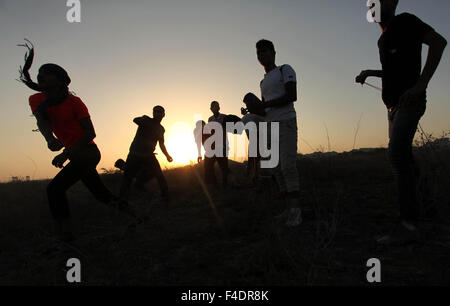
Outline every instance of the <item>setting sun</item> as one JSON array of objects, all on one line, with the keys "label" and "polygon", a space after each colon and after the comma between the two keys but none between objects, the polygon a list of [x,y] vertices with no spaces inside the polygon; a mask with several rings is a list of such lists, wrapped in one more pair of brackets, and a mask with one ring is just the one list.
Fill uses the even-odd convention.
[{"label": "setting sun", "polygon": [[165,141],[168,152],[169,152],[174,160],[170,166],[178,166],[190,164],[191,161],[196,161],[197,157],[197,150],[194,138],[193,132],[193,128],[188,124],[184,122],[178,122],[169,128],[169,130],[166,134]]}]

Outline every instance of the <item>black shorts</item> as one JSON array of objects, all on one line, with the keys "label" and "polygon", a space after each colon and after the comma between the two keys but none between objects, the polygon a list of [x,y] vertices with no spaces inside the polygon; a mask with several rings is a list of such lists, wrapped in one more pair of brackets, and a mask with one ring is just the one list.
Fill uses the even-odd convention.
[{"label": "black shorts", "polygon": [[126,161],[125,170],[128,174],[136,178],[139,183],[145,183],[152,179],[152,178],[156,176],[157,172],[160,167],[159,163],[154,154],[151,154],[147,156],[143,156],[139,155],[129,154]]}]

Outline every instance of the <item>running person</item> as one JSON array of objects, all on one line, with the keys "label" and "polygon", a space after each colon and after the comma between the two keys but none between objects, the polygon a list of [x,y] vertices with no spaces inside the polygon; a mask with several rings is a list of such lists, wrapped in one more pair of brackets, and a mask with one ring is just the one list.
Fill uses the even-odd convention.
[{"label": "running person", "polygon": [[169,196],[168,186],[165,178],[158,161],[155,156],[154,151],[158,142],[161,150],[169,162],[173,161],[172,157],[168,154],[164,141],[165,128],[160,124],[165,115],[165,109],[161,106],[155,106],[153,109],[153,119],[147,116],[137,117],[133,121],[138,127],[135,137],[130,147],[129,153],[124,168],[124,172],[121,185],[120,194],[120,199],[126,199],[128,195],[133,178],[139,178],[138,182],[142,183],[146,185],[152,177],[156,177],[160,187],[162,197],[168,200]]},{"label": "running person", "polygon": [[[382,33],[378,41],[380,60],[383,70],[365,70],[356,78],[356,82],[363,84],[368,77],[378,77],[382,79],[382,97],[388,111],[389,135],[389,158],[397,181],[398,197],[398,203],[400,210],[400,222],[394,231],[378,240],[379,244],[402,244],[418,240],[419,204],[417,198],[417,180],[420,175],[418,166],[415,162],[412,151],[412,144],[420,118],[424,115],[426,107],[426,89],[440,62],[442,55],[447,43],[445,39],[432,28],[417,17],[407,13],[395,15],[398,0],[380,0],[381,8],[381,21],[380,26]],[[429,45],[429,50],[426,64],[422,72],[421,57],[423,43]]]},{"label": "running person", "polygon": [[[51,213],[55,222],[57,237],[63,241],[71,241],[75,239],[70,226],[70,214],[66,191],[77,182],[81,180],[94,196],[99,201],[112,206],[115,202],[115,198],[103,183],[96,169],[101,157],[100,151],[94,141],[96,134],[87,108],[81,99],[70,93],[68,89],[71,79],[63,68],[55,64],[46,64],[40,67],[38,77],[38,84],[34,83],[29,76],[28,70],[31,66],[33,53],[30,48],[30,56],[27,60],[28,64],[21,73],[21,80],[30,88],[40,92],[29,97],[29,104],[37,122],[40,131],[46,140],[50,150],[55,152],[65,148],[62,153],[58,154],[51,163],[55,166],[62,169],[52,180],[47,187],[47,194]],[[121,209],[134,216],[134,214],[126,203],[122,203]],[[68,159],[68,164],[63,166]]]}]

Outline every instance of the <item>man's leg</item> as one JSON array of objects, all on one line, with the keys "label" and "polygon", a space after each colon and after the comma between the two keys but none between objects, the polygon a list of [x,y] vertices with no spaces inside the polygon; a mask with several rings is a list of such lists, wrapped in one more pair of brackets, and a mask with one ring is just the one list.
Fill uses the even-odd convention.
[{"label": "man's leg", "polygon": [[426,101],[403,107],[399,107],[388,111],[389,129],[389,133],[390,139],[388,153],[397,184],[398,196],[398,203],[400,211],[400,222],[391,233],[380,238],[376,241],[382,245],[402,245],[417,241],[419,238],[417,227],[420,212],[417,197],[416,175],[418,175],[417,169],[412,152],[412,144],[419,120],[423,116],[426,106]]},{"label": "man's leg", "polygon": [[210,185],[217,187],[217,181],[216,179],[214,166],[215,162],[215,157],[206,157],[205,155],[204,163],[205,177],[205,181],[206,185]]},{"label": "man's leg", "polygon": [[122,199],[126,200],[128,198],[133,178],[135,177],[138,172],[140,168],[141,164],[136,156],[129,154],[127,158],[123,175],[122,175],[120,191],[119,192],[119,198]]},{"label": "man's leg", "polygon": [[96,169],[96,167],[99,162],[101,158],[100,152],[96,146],[89,146],[85,151],[83,155],[83,160],[75,161],[80,168],[81,178],[82,181],[88,189],[94,196],[97,200],[103,203],[107,204],[111,202],[114,198],[113,194],[110,191],[103,183]]},{"label": "man's leg", "polygon": [[72,162],[69,162],[52,180],[47,187],[47,194],[51,213],[55,223],[56,236],[63,241],[71,241],[75,239],[71,231],[70,222],[70,211],[67,198],[66,191],[80,179],[81,175],[79,167]]},{"label": "man's leg", "polygon": [[160,188],[161,194],[163,197],[168,198],[169,194],[168,185],[161,168],[159,163],[156,157],[152,154],[150,158],[150,160],[153,166],[152,167],[154,171],[155,176],[158,182]]},{"label": "man's leg", "polygon": [[280,192],[285,192],[289,195],[297,195],[299,191],[299,181],[297,167],[296,168],[297,160],[297,126],[296,119],[292,119],[280,122],[279,143],[279,152],[280,156],[279,163],[274,172],[275,177],[279,185]]},{"label": "man's leg", "polygon": [[[265,122],[266,120],[265,118],[259,115],[253,114],[247,114],[241,119],[245,126],[248,122],[254,122],[256,125],[256,139],[250,139],[250,134],[248,130],[245,130],[247,137],[249,141],[248,149],[248,153],[247,174],[249,176],[255,181],[259,176],[259,165],[260,155],[258,142],[259,138],[259,122]],[[249,156],[252,151],[256,152],[256,156]]]},{"label": "man's leg", "polygon": [[224,187],[226,187],[228,184],[229,169],[228,164],[228,157],[219,157],[221,158],[217,158],[217,161],[221,170],[222,174],[222,182]]},{"label": "man's leg", "polygon": [[297,125],[296,118],[291,119],[280,122],[280,132],[279,139],[280,157],[279,166],[276,172],[276,177],[280,187],[281,192],[286,191],[286,202],[289,213],[286,225],[291,226],[297,226],[302,222],[301,217],[301,212],[299,200],[299,180],[297,166]]},{"label": "man's leg", "polygon": [[50,209],[52,215],[55,220],[68,219],[70,218],[70,212],[67,199],[66,192],[69,188],[77,182],[81,177],[80,169],[70,161],[52,180],[47,187],[47,193]]},{"label": "man's leg", "polygon": [[397,183],[398,189],[398,202],[400,209],[400,215],[402,220],[413,224],[417,224],[419,217],[419,204],[417,198],[417,182],[418,168],[415,162],[412,151],[412,145],[419,121],[425,111],[426,106],[425,102],[421,102],[414,105],[399,108],[391,119],[391,129],[389,147],[389,157]]}]

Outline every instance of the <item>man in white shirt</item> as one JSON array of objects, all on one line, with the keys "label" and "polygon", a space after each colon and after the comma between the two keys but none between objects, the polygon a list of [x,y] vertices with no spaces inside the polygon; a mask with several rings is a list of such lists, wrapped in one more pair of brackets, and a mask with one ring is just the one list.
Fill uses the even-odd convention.
[{"label": "man in white shirt", "polygon": [[[298,172],[296,167],[297,155],[297,125],[296,112],[294,107],[294,103],[297,99],[297,87],[296,74],[292,67],[288,65],[276,66],[275,61],[276,52],[273,43],[267,40],[259,40],[256,45],[258,60],[264,68],[266,73],[260,84],[262,100],[262,106],[265,110],[265,116],[250,114],[245,115],[242,120],[245,124],[252,121],[257,123],[262,121],[273,122],[279,122],[279,149],[280,159],[274,173],[281,193],[285,195],[287,208],[280,216],[287,226],[297,226],[302,223],[299,199],[299,183]],[[278,135],[271,135],[272,138]]]}]

